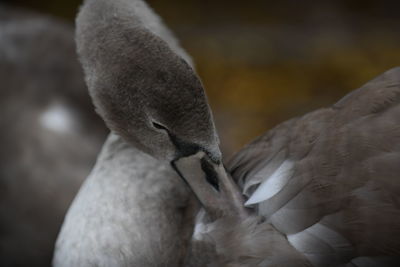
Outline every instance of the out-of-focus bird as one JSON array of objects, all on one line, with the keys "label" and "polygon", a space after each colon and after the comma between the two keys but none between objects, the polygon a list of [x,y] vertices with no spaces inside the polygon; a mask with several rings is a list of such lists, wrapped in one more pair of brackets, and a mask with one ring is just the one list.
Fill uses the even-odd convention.
[{"label": "out-of-focus bird", "polygon": [[85,87],[83,73],[76,57],[72,26],[55,19],[0,5],[0,125],[2,130],[0,137],[0,266],[50,266],[55,241],[66,211],[81,183],[89,172],[106,134],[106,128],[94,111]]},{"label": "out-of-focus bird", "polygon": [[[105,145],[95,168],[72,205],[58,239],[54,263],[58,266],[96,265],[101,266],[221,266],[396,266],[400,253],[400,209],[399,205],[400,141],[400,68],[391,70],[350,94],[334,105],[291,120],[276,127],[240,151],[227,165],[233,179],[225,170],[211,113],[201,83],[189,61],[157,17],[140,0],[87,0],[77,18],[77,37],[78,51],[85,71],[88,87],[97,110],[113,133]],[[199,216],[192,240],[189,241],[193,210],[184,205],[189,198],[169,167],[168,162],[183,177],[204,208],[204,216]],[[178,229],[183,225],[186,229],[181,236]]]}]

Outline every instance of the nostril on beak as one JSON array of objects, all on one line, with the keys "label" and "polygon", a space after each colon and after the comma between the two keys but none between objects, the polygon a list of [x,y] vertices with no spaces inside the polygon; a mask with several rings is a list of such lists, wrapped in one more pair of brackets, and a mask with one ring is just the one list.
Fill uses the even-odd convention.
[{"label": "nostril on beak", "polygon": [[203,171],[205,174],[207,182],[216,190],[219,191],[219,186],[218,175],[215,169],[214,170],[214,165],[209,162],[206,158],[207,157],[203,157],[201,160],[201,167]]}]

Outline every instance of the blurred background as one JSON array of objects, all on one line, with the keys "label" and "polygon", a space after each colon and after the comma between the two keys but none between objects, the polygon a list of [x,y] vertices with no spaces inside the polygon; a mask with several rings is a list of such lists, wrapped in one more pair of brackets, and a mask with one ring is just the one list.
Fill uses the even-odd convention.
[{"label": "blurred background", "polygon": [[[347,93],[392,67],[400,66],[400,1],[310,0],[253,1],[199,0],[148,0],[148,2],[176,34],[182,45],[192,56],[206,89],[213,110],[226,159],[252,139],[283,121],[315,109],[331,105]],[[0,5],[0,126],[2,130],[0,134],[0,266],[49,266],[53,245],[66,210],[83,180],[90,172],[107,132],[101,120],[95,115],[86,90],[80,66],[76,59],[73,37],[74,18],[81,0],[1,0]]]},{"label": "blurred background", "polygon": [[[332,104],[348,92],[358,87],[382,72],[400,64],[400,2],[395,0],[376,1],[372,0],[357,1],[353,0],[283,0],[279,1],[257,0],[248,1],[206,0],[149,0],[148,2],[173,30],[189,53],[193,56],[199,73],[205,85],[217,122],[226,156],[230,155],[256,136],[280,122],[314,109]],[[66,19],[72,23],[81,0],[7,0],[8,3]]]}]

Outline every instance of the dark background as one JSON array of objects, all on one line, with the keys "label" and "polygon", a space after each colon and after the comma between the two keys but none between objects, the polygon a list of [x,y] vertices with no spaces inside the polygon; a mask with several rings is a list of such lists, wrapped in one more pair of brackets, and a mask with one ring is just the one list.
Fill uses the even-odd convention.
[{"label": "dark background", "polygon": [[[356,88],[388,69],[400,65],[400,1],[356,1],[352,0],[318,1],[304,0],[263,1],[257,0],[248,1],[174,0],[149,0],[149,4],[163,17],[165,21],[175,32],[196,63],[198,72],[202,78],[214,110],[224,147],[228,154],[238,149],[246,142],[282,121],[314,109],[332,104],[349,91]],[[68,20],[72,23],[81,1],[73,0],[8,0],[8,4],[28,8]]]}]

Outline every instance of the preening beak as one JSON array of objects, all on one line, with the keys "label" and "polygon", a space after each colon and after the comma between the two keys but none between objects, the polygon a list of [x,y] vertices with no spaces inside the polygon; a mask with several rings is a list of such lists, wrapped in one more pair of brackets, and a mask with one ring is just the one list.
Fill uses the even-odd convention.
[{"label": "preening beak", "polygon": [[172,166],[189,185],[209,215],[212,219],[216,219],[222,216],[247,216],[248,213],[243,204],[244,200],[237,186],[231,177],[226,171],[222,163],[213,161],[202,151],[200,151],[195,154],[180,158],[172,162]]}]

